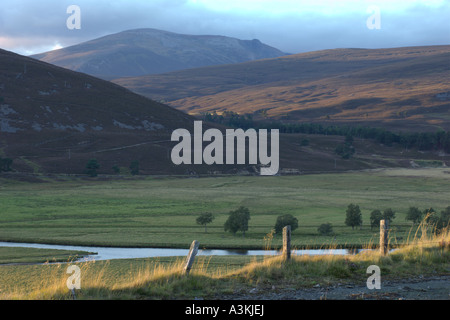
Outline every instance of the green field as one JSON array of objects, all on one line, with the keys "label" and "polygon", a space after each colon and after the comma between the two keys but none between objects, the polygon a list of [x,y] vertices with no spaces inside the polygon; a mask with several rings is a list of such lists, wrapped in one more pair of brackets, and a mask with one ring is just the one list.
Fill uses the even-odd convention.
[{"label": "green field", "polygon": [[[450,169],[395,169],[354,173],[264,177],[242,176],[193,178],[151,177],[129,180],[87,179],[63,177],[49,179],[44,183],[29,183],[0,179],[0,241],[33,242],[82,245],[119,246],[172,247],[187,248],[194,239],[199,241],[201,248],[246,248],[261,249],[267,244],[264,239],[274,226],[278,215],[290,213],[299,220],[299,228],[292,233],[293,245],[299,247],[325,247],[339,245],[350,247],[366,246],[377,243],[379,231],[370,229],[369,217],[371,210],[391,208],[397,213],[392,225],[392,244],[406,241],[413,225],[404,219],[409,206],[418,206],[421,210],[432,207],[439,212],[450,205]],[[240,206],[248,207],[251,214],[249,229],[244,238],[240,232],[235,235],[224,232],[223,226],[229,212]],[[363,227],[353,229],[344,225],[346,208],[351,203],[359,205],[363,214]],[[216,217],[205,234],[203,227],[196,224],[196,219],[201,212],[212,212]],[[319,236],[317,232],[318,225],[328,222],[333,225],[335,236]],[[278,247],[281,243],[281,237],[275,237],[271,244]]]},{"label": "green field", "polygon": [[5,264],[15,264],[42,263],[65,262],[74,261],[88,254],[88,252],[78,251],[65,250],[43,249],[30,248],[14,247],[0,247],[0,265]]}]

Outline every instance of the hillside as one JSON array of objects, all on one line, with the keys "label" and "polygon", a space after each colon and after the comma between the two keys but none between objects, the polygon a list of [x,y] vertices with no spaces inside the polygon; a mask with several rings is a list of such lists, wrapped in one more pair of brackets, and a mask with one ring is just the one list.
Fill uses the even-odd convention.
[{"label": "hillside", "polygon": [[450,130],[450,83],[450,46],[432,46],[428,47],[393,48],[389,49],[341,49],[318,51],[232,65],[200,68],[157,75],[118,79],[114,82],[155,100],[161,100],[178,109],[194,115],[204,112],[218,112],[229,111],[253,114],[254,119],[280,119],[286,122],[292,121],[313,122],[328,124],[359,124],[386,127],[392,130],[434,131],[438,128]]},{"label": "hillside", "polygon": [[112,172],[112,166],[128,167],[131,161],[138,160],[144,172],[170,172],[173,168],[167,157],[168,144],[160,141],[168,141],[174,128],[191,128],[194,120],[186,114],[138,95],[113,83],[51,65],[37,60],[0,50],[0,157],[8,157],[14,160],[14,170],[29,172],[82,173],[88,159],[97,158],[102,165],[101,172]]},{"label": "hillside", "polygon": [[137,29],[110,35],[69,47],[32,56],[37,59],[72,70],[81,72],[105,79],[163,73],[172,71],[206,66],[238,63],[253,60],[283,56],[285,53],[264,44],[257,40],[241,40],[224,36],[196,35],[185,35],[153,29]]},{"label": "hillside", "polygon": [[[37,60],[0,50],[0,157],[13,159],[12,171],[38,174],[58,173],[83,174],[88,160],[96,158],[100,165],[99,174],[117,175],[113,167],[120,168],[120,174],[129,175],[131,162],[139,160],[140,174],[167,174],[206,173],[222,174],[244,173],[257,174],[259,170],[256,166],[236,165],[213,166],[201,165],[186,165],[176,166],[171,162],[170,153],[175,143],[169,140],[174,129],[187,128],[192,134],[193,118],[182,112],[134,93],[113,83],[51,65]],[[381,145],[375,141],[355,138],[356,155],[346,160],[335,154],[335,147],[344,142],[345,137],[339,136],[292,134],[280,134],[280,173],[337,172],[388,167],[402,167],[449,164],[450,157],[437,152],[420,152],[414,149],[407,150],[397,145],[390,147]],[[204,130],[213,125],[204,124]],[[303,140],[308,140],[308,144],[304,145]],[[2,176],[12,174],[3,172]]]}]

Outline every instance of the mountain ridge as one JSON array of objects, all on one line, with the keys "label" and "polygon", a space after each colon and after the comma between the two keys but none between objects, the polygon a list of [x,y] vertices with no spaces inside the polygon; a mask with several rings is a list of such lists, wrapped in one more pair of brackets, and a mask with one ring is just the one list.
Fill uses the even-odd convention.
[{"label": "mountain ridge", "polygon": [[232,64],[242,62],[286,55],[286,53],[262,43],[258,40],[242,40],[225,36],[205,35],[189,35],[148,28],[143,29],[134,29],[108,35],[72,46],[31,56],[33,58],[69,69],[109,80],[114,78],[154,74],[212,65]]},{"label": "mountain ridge", "polygon": [[428,46],[379,49],[339,49],[323,50],[243,63],[229,66],[214,66],[180,71],[156,75],[117,79],[113,81],[138,93],[156,100],[161,100],[176,108],[193,115],[199,115],[205,112],[218,112],[231,111],[243,114],[250,114],[256,118],[289,121],[318,122],[331,125],[338,123],[390,127],[397,126],[401,129],[423,131],[421,130],[450,129],[450,122],[448,116],[450,104],[447,94],[450,90],[448,79],[450,72],[450,46]]}]

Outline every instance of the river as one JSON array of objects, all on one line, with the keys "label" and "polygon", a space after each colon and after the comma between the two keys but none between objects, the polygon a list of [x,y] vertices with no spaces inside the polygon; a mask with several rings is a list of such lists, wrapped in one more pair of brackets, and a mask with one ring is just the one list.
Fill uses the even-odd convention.
[{"label": "river", "polygon": [[[42,249],[72,250],[79,251],[84,251],[94,253],[79,260],[86,261],[93,260],[97,261],[104,260],[127,259],[158,257],[185,256],[189,253],[189,249],[152,248],[131,248],[109,247],[85,246],[57,245],[48,244],[28,243],[0,242],[0,247],[22,247]],[[199,250],[198,255],[208,256],[215,255],[276,255],[281,252],[274,250],[239,250],[229,249],[227,250]],[[354,254],[354,252],[346,249],[317,249],[313,250],[293,250],[292,255],[324,255],[328,254],[339,255],[343,255]]]}]

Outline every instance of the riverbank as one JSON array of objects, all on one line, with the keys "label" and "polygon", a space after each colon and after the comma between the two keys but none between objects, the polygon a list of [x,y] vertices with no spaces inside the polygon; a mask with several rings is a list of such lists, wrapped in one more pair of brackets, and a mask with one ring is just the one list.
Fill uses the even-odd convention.
[{"label": "riverbank", "polygon": [[[367,299],[398,299],[404,296],[389,292],[392,283],[410,283],[414,279],[427,279],[439,277],[447,281],[450,270],[449,234],[429,237],[423,231],[420,238],[415,238],[405,247],[398,249],[386,256],[380,256],[379,251],[369,251],[356,255],[342,255],[292,256],[291,261],[286,261],[280,256],[198,256],[188,277],[183,271],[184,257],[166,257],[124,260],[98,261],[91,261],[75,264],[80,267],[81,280],[81,289],[76,291],[77,299],[126,299],[202,299],[206,300],[245,299],[287,299],[291,292],[291,298],[315,299],[311,294],[315,292],[332,293],[320,297],[332,299],[338,297],[332,294],[340,292],[348,299],[354,298]],[[67,288],[67,278],[66,267],[60,264],[27,266],[3,266],[0,275],[0,299],[73,299],[72,294]],[[365,286],[370,275],[367,268],[374,265],[380,268],[381,290],[361,292],[361,288]],[[436,297],[430,294],[415,298],[425,299]],[[446,299],[445,292],[441,291],[440,299]],[[403,288],[414,288],[410,285],[404,284]]]}]

